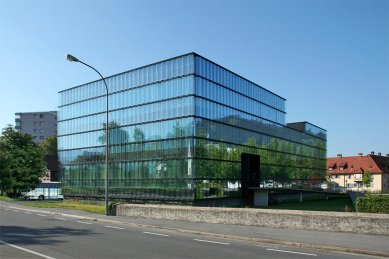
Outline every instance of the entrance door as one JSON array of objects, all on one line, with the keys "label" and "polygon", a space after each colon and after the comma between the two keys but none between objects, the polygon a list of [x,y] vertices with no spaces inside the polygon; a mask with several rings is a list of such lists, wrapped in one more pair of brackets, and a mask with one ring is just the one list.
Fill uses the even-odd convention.
[{"label": "entrance door", "polygon": [[241,181],[242,197],[246,199],[248,198],[249,194],[248,188],[251,187],[259,187],[260,183],[260,156],[258,155],[250,154],[246,153],[242,153],[241,156]]}]

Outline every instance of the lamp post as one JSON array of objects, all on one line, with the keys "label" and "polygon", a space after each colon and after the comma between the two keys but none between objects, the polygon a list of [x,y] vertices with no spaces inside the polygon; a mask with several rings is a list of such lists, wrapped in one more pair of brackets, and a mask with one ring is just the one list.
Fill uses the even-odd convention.
[{"label": "lamp post", "polygon": [[108,197],[109,189],[108,190],[109,184],[108,185],[109,180],[108,167],[109,146],[109,102],[109,93],[107,84],[104,78],[98,70],[97,70],[93,67],[81,61],[75,57],[67,53],[66,57],[68,61],[73,62],[78,62],[92,69],[99,74],[105,85],[106,91],[106,127],[105,131],[106,137],[105,142],[106,142],[105,163],[105,176],[106,180],[105,185],[105,215],[109,215]]}]

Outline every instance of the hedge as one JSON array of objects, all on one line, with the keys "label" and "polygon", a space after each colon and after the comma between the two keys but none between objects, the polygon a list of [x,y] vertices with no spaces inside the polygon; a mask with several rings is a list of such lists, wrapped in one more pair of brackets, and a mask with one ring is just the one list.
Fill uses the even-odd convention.
[{"label": "hedge", "polygon": [[389,214],[389,195],[381,194],[369,194],[365,197],[361,197],[357,198],[356,205],[356,210],[357,212],[376,213],[380,213]]}]

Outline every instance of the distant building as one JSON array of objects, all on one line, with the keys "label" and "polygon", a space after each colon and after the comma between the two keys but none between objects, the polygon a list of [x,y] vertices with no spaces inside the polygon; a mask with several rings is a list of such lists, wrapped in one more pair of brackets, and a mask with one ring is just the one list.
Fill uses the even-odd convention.
[{"label": "distant building", "polygon": [[23,133],[32,134],[34,142],[39,142],[49,136],[57,136],[57,111],[49,111],[47,112],[35,112],[15,113],[15,127],[19,132]]},{"label": "distant building", "polygon": [[[343,187],[349,190],[355,191],[364,189],[371,191],[389,191],[389,154],[383,157],[380,152],[376,156],[373,152],[364,157],[361,152],[358,156],[344,157],[340,154],[335,157],[327,159],[327,172],[331,180],[336,183],[339,187]],[[364,173],[369,172],[372,174],[372,181],[369,188],[363,186],[362,178]]]}]

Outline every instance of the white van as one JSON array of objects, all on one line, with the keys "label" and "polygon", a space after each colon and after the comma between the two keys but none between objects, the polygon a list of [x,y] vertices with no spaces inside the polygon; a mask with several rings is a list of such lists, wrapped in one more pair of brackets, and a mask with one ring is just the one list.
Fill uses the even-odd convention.
[{"label": "white van", "polygon": [[48,199],[63,199],[62,190],[59,182],[48,182],[46,183],[42,183],[35,189],[31,190],[27,192],[22,192],[22,195],[23,199],[28,200],[37,199],[41,200]]}]

